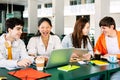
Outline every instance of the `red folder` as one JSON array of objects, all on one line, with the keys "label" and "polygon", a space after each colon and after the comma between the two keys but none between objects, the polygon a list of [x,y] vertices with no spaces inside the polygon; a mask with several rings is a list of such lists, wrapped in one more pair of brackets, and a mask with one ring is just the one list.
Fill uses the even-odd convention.
[{"label": "red folder", "polygon": [[8,74],[12,75],[21,79],[22,80],[35,80],[40,78],[44,78],[52,75],[44,72],[42,72],[38,71],[31,68],[27,68],[27,69],[18,70],[16,71],[8,72]]}]

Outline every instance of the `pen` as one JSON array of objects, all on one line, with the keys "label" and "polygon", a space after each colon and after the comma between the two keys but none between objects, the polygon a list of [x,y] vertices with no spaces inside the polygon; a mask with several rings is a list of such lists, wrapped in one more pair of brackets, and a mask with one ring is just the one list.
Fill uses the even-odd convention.
[{"label": "pen", "polygon": [[70,69],[72,67],[72,63],[70,63],[69,66]]}]

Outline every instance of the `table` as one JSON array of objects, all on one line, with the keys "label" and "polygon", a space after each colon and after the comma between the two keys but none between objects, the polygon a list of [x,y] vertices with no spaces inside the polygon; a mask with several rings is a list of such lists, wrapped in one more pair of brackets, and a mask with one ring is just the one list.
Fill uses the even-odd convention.
[{"label": "table", "polygon": [[[94,66],[89,64],[81,65],[77,63],[73,63],[73,64],[78,65],[80,65],[80,68],[72,71],[66,72],[58,70],[56,69],[58,68],[53,68],[45,70],[45,72],[49,73],[53,76],[42,79],[38,79],[41,80],[82,80],[87,79],[94,76],[98,75],[102,75],[104,76],[104,80],[109,80],[110,78],[110,74],[119,70],[120,70],[120,62],[117,64],[113,64],[102,66]],[[19,80],[19,79],[8,74],[6,73],[10,71],[4,68],[0,68],[0,76],[5,76],[9,79],[7,80]],[[32,67],[34,68],[33,65]]]},{"label": "table", "polygon": [[79,80],[88,79],[88,78],[101,74],[99,75],[104,75],[104,77],[105,75],[104,80],[107,80],[107,74],[105,69],[104,71],[104,69],[99,67],[99,66],[85,65],[80,65],[80,68],[72,71],[66,72],[58,70],[56,69],[58,68],[50,69],[46,70],[47,73],[53,74],[55,75],[51,75],[53,76],[47,78],[47,80]]},{"label": "table", "polygon": [[111,64],[105,67],[107,67],[107,79],[110,80],[110,75],[115,72],[120,71],[120,62],[117,64]]}]

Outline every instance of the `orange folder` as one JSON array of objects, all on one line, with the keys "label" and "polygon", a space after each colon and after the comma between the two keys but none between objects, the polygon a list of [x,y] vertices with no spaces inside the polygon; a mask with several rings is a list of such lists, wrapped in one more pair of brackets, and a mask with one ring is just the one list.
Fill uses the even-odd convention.
[{"label": "orange folder", "polygon": [[40,78],[44,78],[52,75],[44,72],[42,72],[38,71],[31,68],[26,68],[28,69],[23,69],[15,71],[9,72],[7,73],[9,74],[19,78],[22,80],[36,80]]}]

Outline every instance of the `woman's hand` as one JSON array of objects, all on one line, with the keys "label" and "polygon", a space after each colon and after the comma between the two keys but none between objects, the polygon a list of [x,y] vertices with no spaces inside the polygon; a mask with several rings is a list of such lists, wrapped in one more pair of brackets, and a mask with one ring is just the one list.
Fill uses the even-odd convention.
[{"label": "woman's hand", "polygon": [[71,56],[71,58],[79,58],[79,55],[77,53],[73,53]]},{"label": "woman's hand", "polygon": [[108,53],[103,56],[102,57],[102,58],[108,59],[110,55],[116,55],[117,57],[117,54],[110,54]]},{"label": "woman's hand", "polygon": [[91,58],[91,54],[88,53],[83,55],[83,60],[90,60]]}]

